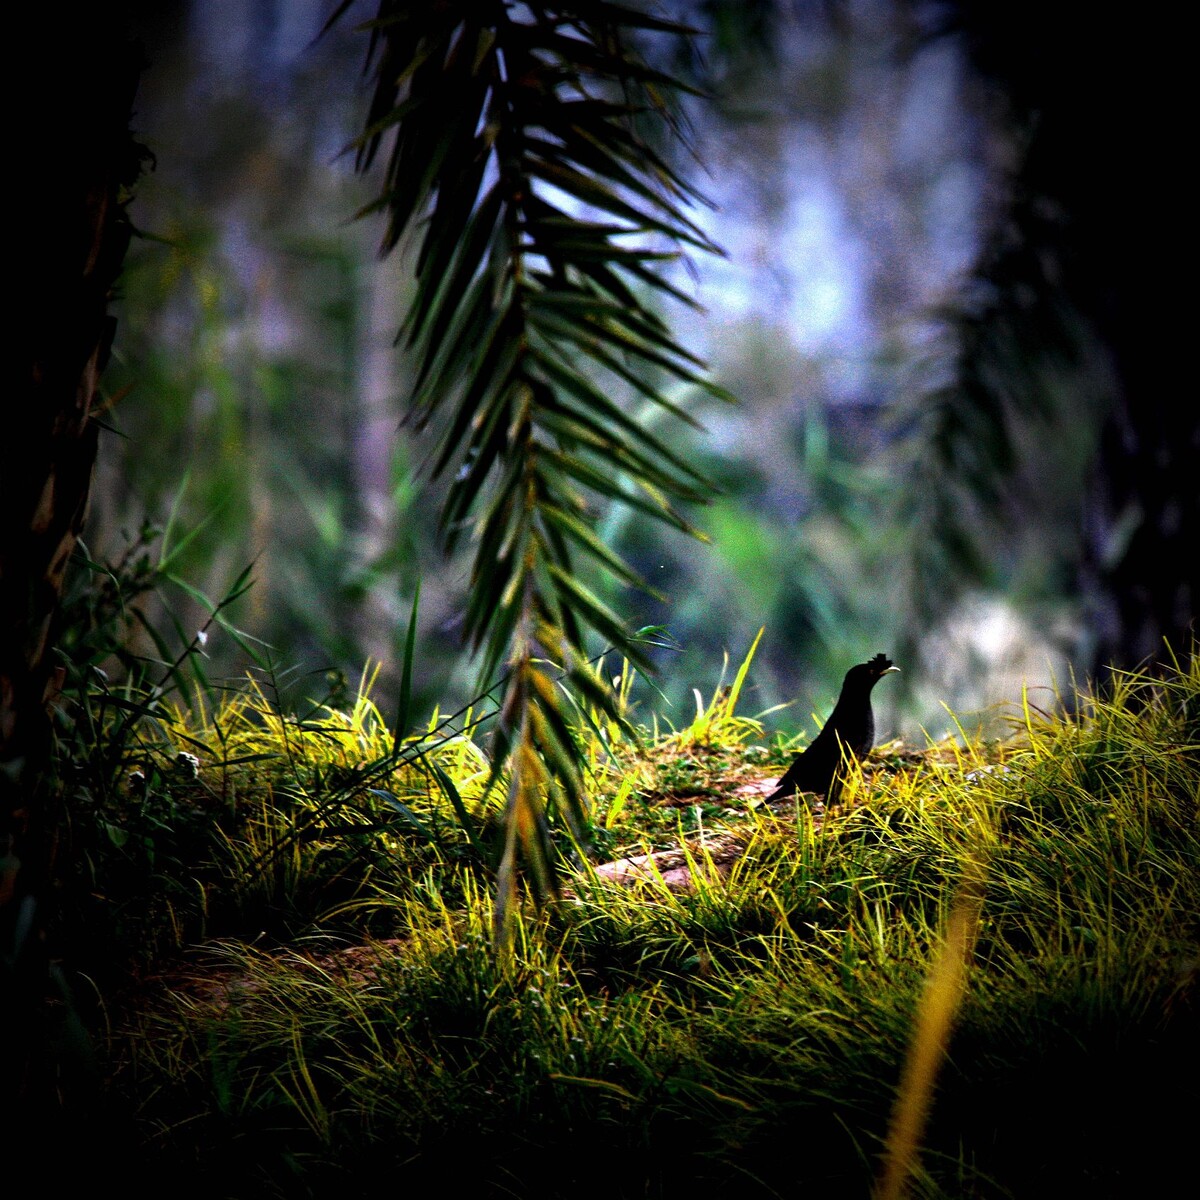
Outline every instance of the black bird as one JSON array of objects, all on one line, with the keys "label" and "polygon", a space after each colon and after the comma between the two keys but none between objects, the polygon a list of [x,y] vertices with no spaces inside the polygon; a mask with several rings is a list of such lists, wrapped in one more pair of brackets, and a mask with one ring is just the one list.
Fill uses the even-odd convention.
[{"label": "black bird", "polygon": [[835,802],[841,788],[844,757],[860,761],[874,744],[875,728],[870,696],[872,689],[884,674],[900,671],[882,652],[869,661],[852,667],[846,674],[839,698],[830,717],[813,742],[797,756],[766,801],[770,802],[803,791],[826,795],[829,803]]}]

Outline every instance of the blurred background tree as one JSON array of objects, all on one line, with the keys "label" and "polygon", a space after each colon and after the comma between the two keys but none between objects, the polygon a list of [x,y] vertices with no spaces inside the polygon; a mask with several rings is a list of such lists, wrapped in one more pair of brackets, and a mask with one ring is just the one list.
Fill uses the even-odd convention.
[{"label": "blurred background tree", "polygon": [[[702,164],[688,165],[720,208],[696,217],[729,257],[696,264],[676,281],[708,307],[707,315],[669,314],[685,343],[707,358],[740,405],[694,407],[709,431],[684,449],[723,488],[722,499],[698,518],[712,540],[703,546],[614,509],[603,536],[667,597],[609,596],[633,624],[664,624],[681,649],[658,654],[668,719],[687,720],[693,687],[709,688],[723,652],[738,658],[765,624],[749,705],[799,704],[772,719],[789,732],[830,701],[846,664],[886,649],[905,667],[908,690],[881,698],[880,733],[947,728],[938,700],[968,714],[1062,675],[1157,653],[1161,634],[1181,637],[1195,607],[1196,423],[1193,406],[1168,404],[1170,361],[1149,337],[1140,239],[1173,237],[1174,225],[1148,219],[1157,198],[1137,130],[1157,101],[1107,84],[1122,77],[1123,29],[997,5],[864,0],[855,4],[711,3],[659,6],[700,29],[698,60],[681,63],[712,95],[689,109]],[[139,193],[135,219],[146,235],[129,257],[111,391],[126,388],[106,437],[89,549],[101,555],[150,513],[166,525],[174,569],[215,595],[251,559],[258,580],[239,622],[271,645],[310,695],[325,685],[308,673],[357,676],[367,656],[383,661],[385,690],[417,579],[423,578],[419,707],[453,703],[473,690],[458,627],[468,568],[462,556],[441,559],[428,518],[441,498],[418,474],[430,446],[402,426],[411,366],[390,345],[412,291],[404,261],[376,261],[377,225],[348,220],[373,191],[339,152],[360,129],[366,98],[348,84],[360,74],[365,40],[345,26],[314,42],[331,5],[312,0],[145,5],[141,33],[150,54],[135,125],[160,162]],[[236,646],[209,645],[217,670],[241,669]]]},{"label": "blurred background tree", "polygon": [[1187,282],[1174,273],[1183,226],[1168,147],[1176,131],[1184,75],[1180,53],[1168,30],[1150,19],[1102,19],[1087,5],[1065,4],[1048,17],[1043,5],[1019,4],[961,3],[942,13],[943,30],[962,39],[969,61],[1003,106],[1000,121],[1010,147],[1003,204],[972,275],[975,289],[949,320],[956,352],[949,387],[935,397],[926,439],[937,448],[946,473],[987,502],[1001,553],[1010,553],[1030,528],[1044,548],[1042,569],[1079,608],[1071,657],[1092,676],[1164,658],[1164,640],[1181,653],[1188,650],[1200,597],[1200,407],[1179,396],[1186,305],[1175,302]]}]

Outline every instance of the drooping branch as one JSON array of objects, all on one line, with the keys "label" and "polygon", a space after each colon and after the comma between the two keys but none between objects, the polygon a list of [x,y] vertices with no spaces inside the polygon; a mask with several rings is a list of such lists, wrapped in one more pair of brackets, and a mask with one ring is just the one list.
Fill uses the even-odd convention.
[{"label": "drooping branch", "polygon": [[583,828],[582,772],[556,679],[562,674],[602,710],[613,711],[613,699],[587,663],[585,639],[594,634],[644,670],[650,664],[624,622],[584,581],[578,565],[584,560],[623,584],[640,582],[592,530],[596,503],[625,502],[688,531],[678,505],[705,501],[712,490],[682,454],[630,417],[612,395],[623,387],[689,421],[659,380],[672,380],[720,394],[650,303],[656,295],[691,303],[662,272],[685,248],[717,251],[687,210],[701,199],[641,130],[680,135],[667,99],[683,85],[647,64],[632,46],[635,36],[686,37],[688,30],[618,4],[383,3],[369,28],[375,89],[365,131],[356,144],[359,168],[369,170],[388,141],[383,190],[365,212],[385,212],[384,251],[415,238],[416,293],[402,333],[417,362],[412,407],[418,428],[436,424],[439,440],[432,473],[454,472],[440,520],[448,550],[466,536],[475,544],[465,630],[488,678],[503,665],[508,675],[496,750],[508,778],[508,823],[498,911],[502,926],[511,904],[518,846],[544,889],[554,884],[545,835],[545,798],[555,793],[567,818]]}]

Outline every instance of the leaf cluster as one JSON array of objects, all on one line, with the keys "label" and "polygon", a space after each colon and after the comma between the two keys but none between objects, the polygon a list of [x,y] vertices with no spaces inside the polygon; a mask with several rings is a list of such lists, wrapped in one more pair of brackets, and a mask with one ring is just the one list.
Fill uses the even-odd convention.
[{"label": "leaf cluster", "polygon": [[561,796],[567,816],[583,827],[579,753],[567,728],[560,673],[594,706],[613,713],[615,701],[586,662],[589,631],[645,671],[650,663],[623,621],[586,581],[582,563],[624,585],[642,582],[590,527],[597,505],[619,501],[688,531],[677,505],[705,501],[711,489],[682,452],[629,416],[613,397],[621,387],[689,422],[661,379],[718,392],[650,303],[655,295],[692,303],[662,272],[684,249],[717,250],[686,210],[701,198],[642,131],[643,126],[682,132],[668,99],[684,85],[644,61],[634,45],[638,35],[686,36],[686,28],[618,4],[384,3],[368,27],[375,88],[364,132],[355,144],[358,167],[368,171],[388,142],[381,194],[360,213],[386,212],[385,254],[412,233],[416,289],[401,335],[416,362],[410,415],[418,429],[438,424],[431,475],[453,474],[440,517],[448,551],[467,535],[475,547],[464,626],[471,647],[482,652],[482,678],[507,668],[496,757],[497,771],[508,761],[510,850],[503,862],[500,895],[508,898],[518,843],[546,887],[551,886],[542,805],[550,793]]}]

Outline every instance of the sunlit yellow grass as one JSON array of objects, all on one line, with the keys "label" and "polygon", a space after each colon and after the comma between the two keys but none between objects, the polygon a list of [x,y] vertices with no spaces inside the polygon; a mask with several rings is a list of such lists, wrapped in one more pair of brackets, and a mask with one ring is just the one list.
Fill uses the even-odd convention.
[{"label": "sunlit yellow grass", "polygon": [[[350,710],[317,709],[297,723],[278,717],[261,689],[231,696],[212,714],[178,713],[172,735],[202,758],[201,774],[227,771],[259,805],[231,846],[230,888],[254,891],[254,864],[282,845],[265,904],[312,906],[305,936],[275,943],[226,933],[207,953],[241,983],[216,1006],[197,988],[211,965],[137,1014],[120,1048],[138,1096],[170,1095],[193,1115],[162,1142],[202,1138],[219,1115],[209,1084],[216,1053],[239,1112],[271,1102],[276,1125],[303,1131],[309,1153],[353,1175],[356,1154],[386,1155],[400,1174],[447,1122],[490,1132],[495,1175],[529,1191],[542,1179],[532,1157],[586,1128],[594,1154],[626,1154],[653,1130],[701,1129],[712,1181],[762,1177],[777,1195],[802,1186],[816,1194],[999,1195],[1037,1179],[1039,1158],[997,1157],[970,1124],[1005,1119],[989,1109],[992,1077],[1017,1078],[1036,1112],[1042,1058],[1081,1045],[1112,1067],[1113,1105],[1122,1105],[1125,1046],[1168,1035],[1195,999],[1196,911],[1200,911],[1200,681],[1194,659],[1167,678],[1120,677],[1110,698],[1077,697],[1070,716],[1022,707],[1005,742],[944,741],[921,750],[884,747],[848,779],[843,804],[818,817],[802,803],[781,818],[729,794],[673,796],[757,768],[760,726],[735,712],[758,638],[740,669],[683,730],[627,729],[581,718],[579,736],[591,761],[597,841],[590,853],[674,843],[691,880],[676,887],[653,868],[635,888],[596,875],[571,839],[561,840],[568,895],[538,911],[530,904],[506,955],[491,950],[489,866],[461,840],[424,841],[408,818],[384,826],[383,792],[425,822],[453,819],[443,788],[419,759],[385,770],[395,748],[364,676]],[[471,720],[448,735],[434,718],[424,750],[463,796],[476,796],[487,770],[486,745]],[[330,859],[343,874],[365,867],[352,895],[322,909],[312,881]],[[718,865],[709,836],[718,826],[737,835],[737,856]],[[288,840],[299,792],[312,835]],[[1184,1087],[1166,1056],[1158,1084]],[[349,857],[338,850],[347,836],[362,848]],[[138,1118],[153,1124],[156,1100]]]}]

